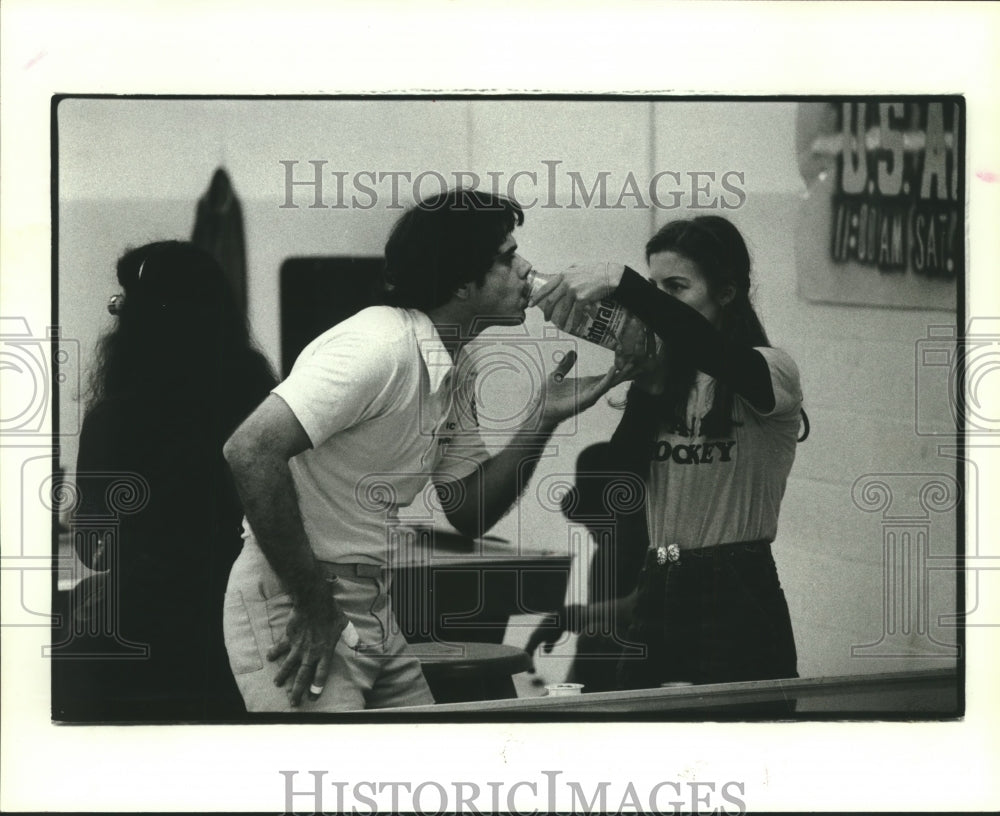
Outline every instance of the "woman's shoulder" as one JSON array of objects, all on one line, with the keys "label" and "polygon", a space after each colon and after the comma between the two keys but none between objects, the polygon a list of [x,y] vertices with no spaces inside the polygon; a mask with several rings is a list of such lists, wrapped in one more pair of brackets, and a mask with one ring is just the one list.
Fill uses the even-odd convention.
[{"label": "woman's shoulder", "polygon": [[776,347],[764,346],[754,347],[764,358],[771,370],[778,369],[799,378],[799,369],[794,359],[786,350]]},{"label": "woman's shoulder", "polygon": [[756,350],[762,355],[769,369],[775,400],[775,409],[769,414],[774,415],[785,413],[797,413],[801,405],[803,398],[799,368],[790,354],[783,349],[771,347],[757,347]]}]

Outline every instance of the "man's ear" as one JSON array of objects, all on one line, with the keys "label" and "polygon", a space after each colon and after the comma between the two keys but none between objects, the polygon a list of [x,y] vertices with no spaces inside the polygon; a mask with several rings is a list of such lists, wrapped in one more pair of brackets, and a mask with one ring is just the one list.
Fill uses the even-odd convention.
[{"label": "man's ear", "polygon": [[467,300],[471,297],[473,284],[470,282],[462,285],[455,290],[453,294],[453,297],[458,300]]}]

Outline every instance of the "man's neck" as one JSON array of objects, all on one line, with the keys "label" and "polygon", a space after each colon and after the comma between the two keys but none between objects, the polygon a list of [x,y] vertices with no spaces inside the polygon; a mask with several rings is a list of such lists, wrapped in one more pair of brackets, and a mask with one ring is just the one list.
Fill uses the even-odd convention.
[{"label": "man's neck", "polygon": [[430,310],[426,312],[438,333],[440,338],[454,361],[463,347],[476,338],[482,327],[476,325],[477,321],[468,315],[464,309],[456,308],[453,303],[448,303]]}]

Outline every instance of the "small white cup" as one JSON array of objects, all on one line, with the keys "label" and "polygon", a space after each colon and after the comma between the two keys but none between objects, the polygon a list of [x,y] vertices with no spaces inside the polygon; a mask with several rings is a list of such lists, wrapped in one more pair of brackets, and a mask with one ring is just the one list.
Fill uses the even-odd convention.
[{"label": "small white cup", "polygon": [[569,696],[581,694],[584,687],[583,684],[575,683],[558,683],[545,686],[548,696]]}]

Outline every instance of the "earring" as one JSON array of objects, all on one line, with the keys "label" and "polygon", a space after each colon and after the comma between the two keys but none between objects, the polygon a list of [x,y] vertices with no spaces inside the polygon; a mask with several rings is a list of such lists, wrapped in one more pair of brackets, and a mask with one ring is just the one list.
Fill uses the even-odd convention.
[{"label": "earring", "polygon": [[110,297],[107,304],[107,309],[110,314],[117,316],[121,313],[125,299],[123,294],[115,294]]}]

